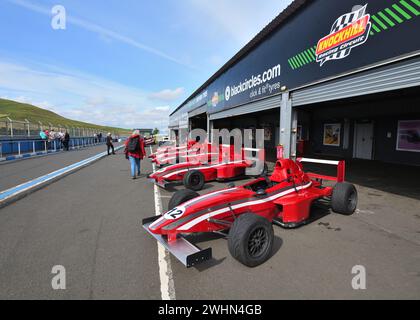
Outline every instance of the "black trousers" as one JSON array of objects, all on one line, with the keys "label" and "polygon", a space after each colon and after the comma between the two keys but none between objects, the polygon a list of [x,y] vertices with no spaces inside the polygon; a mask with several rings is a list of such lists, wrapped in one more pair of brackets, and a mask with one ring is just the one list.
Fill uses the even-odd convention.
[{"label": "black trousers", "polygon": [[109,144],[111,145],[107,145],[107,151],[109,156],[110,154],[110,149],[112,149],[112,154],[115,154],[115,152],[113,144]]}]

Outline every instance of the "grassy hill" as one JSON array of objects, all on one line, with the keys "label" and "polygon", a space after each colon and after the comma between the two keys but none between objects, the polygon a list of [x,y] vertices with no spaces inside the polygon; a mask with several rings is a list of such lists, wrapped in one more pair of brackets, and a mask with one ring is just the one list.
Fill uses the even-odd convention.
[{"label": "grassy hill", "polygon": [[20,103],[15,101],[0,99],[0,118],[8,117],[14,120],[23,121],[26,119],[31,122],[38,123],[39,120],[44,124],[50,123],[55,126],[63,125],[62,126],[96,129],[106,132],[115,132],[121,134],[125,134],[130,133],[130,130],[126,129],[103,126],[68,119],[50,111],[28,104]]}]

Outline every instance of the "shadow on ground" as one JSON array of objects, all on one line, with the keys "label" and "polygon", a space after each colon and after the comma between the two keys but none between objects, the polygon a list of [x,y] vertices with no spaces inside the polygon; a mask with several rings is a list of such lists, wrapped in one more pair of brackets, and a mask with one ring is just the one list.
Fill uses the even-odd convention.
[{"label": "shadow on ground", "polygon": [[[353,160],[346,162],[346,180],[351,183],[362,186],[374,189],[420,200],[420,167],[385,163],[374,161]],[[329,175],[336,175],[336,170],[334,166],[330,166],[314,164],[304,163],[305,170],[316,172],[325,173]]]}]

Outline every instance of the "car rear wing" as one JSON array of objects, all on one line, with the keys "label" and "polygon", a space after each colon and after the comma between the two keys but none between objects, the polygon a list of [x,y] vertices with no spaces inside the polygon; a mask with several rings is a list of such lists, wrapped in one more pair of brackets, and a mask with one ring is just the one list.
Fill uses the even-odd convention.
[{"label": "car rear wing", "polygon": [[323,175],[309,172],[306,174],[312,179],[317,179],[333,181],[338,182],[344,182],[345,180],[345,161],[341,160],[342,161],[326,160],[320,159],[302,158],[298,158],[297,161],[301,163],[304,162],[308,163],[312,163],[328,165],[333,165],[337,166],[337,173],[336,177],[332,176]]},{"label": "car rear wing", "polygon": [[153,237],[161,244],[173,255],[182,263],[188,268],[192,267],[196,265],[204,262],[212,258],[212,250],[213,249],[209,248],[202,250],[190,242],[182,236],[178,234],[176,241],[170,242],[168,241],[166,236],[155,234],[150,231],[149,226],[154,222],[162,216],[154,216],[154,217],[143,219],[143,228]]}]

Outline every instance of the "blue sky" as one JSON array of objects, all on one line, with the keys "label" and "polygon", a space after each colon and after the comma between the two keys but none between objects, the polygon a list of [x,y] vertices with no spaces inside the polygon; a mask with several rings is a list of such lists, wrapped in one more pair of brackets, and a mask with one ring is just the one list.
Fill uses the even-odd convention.
[{"label": "blue sky", "polygon": [[[255,0],[95,0],[0,0],[0,97],[31,103],[73,119],[108,125],[130,128],[137,127],[150,127],[166,128],[169,112],[183,101],[292,1],[286,0],[267,0],[262,2]],[[67,23],[65,30],[54,30],[51,26],[52,15],[51,10],[56,5],[61,5],[66,9]]]}]

